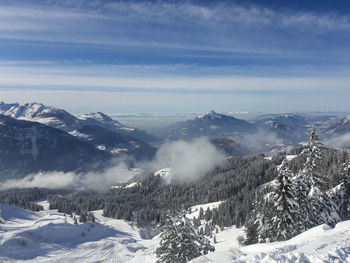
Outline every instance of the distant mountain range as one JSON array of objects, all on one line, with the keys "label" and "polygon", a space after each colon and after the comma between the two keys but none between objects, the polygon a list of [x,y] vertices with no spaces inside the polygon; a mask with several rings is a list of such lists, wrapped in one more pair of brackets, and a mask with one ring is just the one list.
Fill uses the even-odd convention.
[{"label": "distant mountain range", "polygon": [[89,143],[78,139],[61,130],[54,128],[35,122],[31,122],[23,120],[17,120],[11,117],[0,115],[0,178],[12,178],[40,171],[66,171],[81,170],[97,168],[110,159],[110,154],[99,150]]},{"label": "distant mountain range", "polygon": [[288,142],[293,143],[297,143],[308,139],[308,131],[309,129],[307,121],[302,117],[298,115],[290,114],[282,114],[280,115],[270,115],[264,116],[253,124],[260,130],[263,130],[269,133],[275,134],[279,138]]},{"label": "distant mountain range", "polygon": [[254,134],[263,131],[276,134],[280,138],[290,142],[297,142],[307,138],[308,123],[302,116],[288,114],[280,115],[267,115],[263,116],[253,123],[227,115],[217,113],[214,111],[210,112],[196,117],[196,118],[182,122],[178,122],[170,126],[163,131],[162,137],[169,140],[180,139],[188,139],[200,136],[206,136],[210,138],[222,138],[229,137],[233,138],[248,134]]},{"label": "distant mountain range", "polygon": [[23,120],[38,122],[43,124],[69,132],[73,130],[78,127],[80,123],[79,119],[64,110],[55,108],[50,106],[46,106],[40,103],[28,103],[24,105],[21,105],[17,103],[9,104],[3,103],[5,102],[0,102],[0,114],[8,116],[16,119]]},{"label": "distant mountain range", "polygon": [[49,106],[46,106],[40,103],[28,103],[24,105],[14,104],[7,104],[1,101],[0,106],[0,114],[5,115],[20,120],[24,120],[36,122],[64,131],[81,140],[86,141],[95,146],[96,149],[102,150],[114,155],[119,155],[123,153],[127,153],[137,158],[150,158],[156,150],[146,142],[153,142],[158,141],[156,137],[138,129],[128,127],[111,118],[107,115],[100,112],[81,115],[77,117],[64,110]]},{"label": "distant mountain range", "polygon": [[64,110],[38,103],[16,104],[8,104],[0,102],[0,178],[9,177],[13,174],[23,174],[41,170],[45,171],[60,170],[68,171],[90,169],[103,166],[116,156],[128,156],[136,160],[149,160],[154,156],[158,145],[165,141],[180,140],[189,140],[203,136],[207,136],[217,148],[231,156],[238,156],[255,153],[266,152],[275,152],[307,140],[309,131],[314,124],[319,130],[319,134],[325,138],[339,136],[350,132],[350,117],[339,118],[335,116],[320,116],[314,117],[291,114],[260,115],[254,122],[250,122],[213,111],[198,116],[193,119],[174,123],[165,129],[160,130],[155,136],[140,129],[129,127],[101,112],[86,114],[75,116]]},{"label": "distant mountain range", "polygon": [[227,115],[218,113],[212,111],[189,120],[175,123],[159,132],[158,136],[166,140],[177,140],[181,139],[188,140],[201,136],[205,136],[210,138],[214,145],[225,152],[230,155],[242,155],[261,152],[274,152],[286,149],[288,147],[299,143],[308,140],[309,132],[312,126],[316,127],[321,137],[327,139],[330,135],[335,136],[350,132],[350,117],[339,120],[339,116],[331,115],[314,116],[310,115],[282,114],[277,114],[261,115],[254,121],[250,122]]},{"label": "distant mountain range", "polygon": [[183,139],[189,139],[198,137],[202,136],[206,136],[210,138],[221,138],[229,136],[232,136],[244,133],[251,133],[255,131],[255,126],[246,121],[234,117],[214,112],[216,111],[212,111],[206,114],[198,116],[195,119],[182,122],[178,122],[170,126],[163,131],[163,138],[170,140]]},{"label": "distant mountain range", "polygon": [[49,106],[44,105],[40,103],[29,103],[22,105],[17,104],[19,103],[9,104],[2,102],[0,104],[0,114],[12,117],[18,119],[37,122],[72,133],[85,125],[95,125],[103,127],[119,133],[125,135],[147,142],[156,142],[160,139],[139,129],[128,127],[113,119],[107,115],[101,112],[80,115],[76,117],[64,110]]},{"label": "distant mountain range", "polygon": [[327,133],[330,135],[343,135],[350,132],[350,116],[348,116],[342,119],[338,122],[337,123],[332,125],[327,129]]},{"label": "distant mountain range", "polygon": [[161,140],[160,139],[151,134],[144,131],[140,129],[128,127],[113,119],[109,116],[101,112],[96,112],[98,113],[93,113],[80,115],[79,114],[78,119],[84,123],[84,124],[95,125],[105,128],[112,131],[115,131],[121,134],[132,137],[147,143],[157,143]]}]

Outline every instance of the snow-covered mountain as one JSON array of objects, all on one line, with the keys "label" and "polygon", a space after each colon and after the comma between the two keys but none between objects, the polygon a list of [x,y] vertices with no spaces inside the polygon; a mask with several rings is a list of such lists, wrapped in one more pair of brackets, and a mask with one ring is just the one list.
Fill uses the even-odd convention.
[{"label": "snow-covered mountain", "polygon": [[114,155],[126,154],[134,157],[138,159],[149,159],[154,155],[156,150],[148,144],[138,139],[125,135],[104,127],[103,125],[89,125],[87,124],[82,126],[70,134],[74,135],[94,145],[99,150],[108,152]]},{"label": "snow-covered mountain", "polygon": [[334,135],[342,135],[348,133],[350,133],[350,115],[341,120],[337,123],[331,126],[327,129],[327,134]]},{"label": "snow-covered mountain", "polygon": [[89,143],[78,139],[61,130],[38,123],[15,119],[8,116],[0,115],[0,178],[5,179],[14,176],[20,176],[41,170],[48,171],[56,170],[65,171],[72,171],[78,169],[88,168],[92,165],[96,165],[108,160],[110,155],[104,152],[98,150]]},{"label": "snow-covered mountain", "polygon": [[87,121],[89,124],[94,123],[100,123],[109,124],[113,125],[117,127],[122,127],[123,125],[119,122],[113,119],[109,116],[101,112],[95,112],[97,113],[84,114],[78,115],[78,118],[81,120]]},{"label": "snow-covered mountain", "polygon": [[244,120],[238,119],[234,117],[222,114],[216,113],[215,111],[211,111],[211,112],[198,116],[194,119],[176,123],[170,126],[165,132],[164,137],[168,139],[193,138],[203,136],[207,136],[211,138],[221,138],[235,135],[243,133],[250,133],[255,130],[254,126],[248,122]]},{"label": "snow-covered mountain", "polygon": [[306,125],[307,125],[307,121],[301,116],[294,114],[279,114],[275,115],[274,114],[270,115],[263,115],[259,117],[259,121],[255,123],[265,122],[268,121],[272,121],[280,124],[285,126],[294,127],[302,127]]},{"label": "snow-covered mountain", "polygon": [[169,140],[184,139],[191,139],[196,137],[205,136],[209,137],[214,144],[229,155],[236,156],[241,156],[247,154],[264,152],[264,153],[280,151],[280,150],[303,141],[307,140],[310,127],[309,123],[301,116],[293,114],[264,115],[259,117],[253,124],[246,121],[227,115],[212,111],[198,116],[194,119],[176,123],[167,128],[163,133],[162,137]]},{"label": "snow-covered mountain", "polygon": [[79,115],[77,117],[64,110],[34,102],[21,105],[17,103],[9,104],[0,101],[0,114],[12,117],[18,119],[37,122],[72,133],[84,125],[99,125],[125,135],[127,135],[146,142],[158,142],[158,138],[139,129],[128,127],[113,119],[109,116],[101,112]]},{"label": "snow-covered mountain", "polygon": [[36,122],[55,128],[62,130],[79,139],[90,143],[97,149],[108,152],[115,155],[126,154],[138,158],[149,158],[154,154],[155,149],[139,138],[143,138],[156,141],[155,137],[143,131],[125,126],[101,112],[89,114],[81,115],[77,118],[68,112],[64,110],[34,102],[23,105],[17,103],[9,104],[2,102],[0,104],[0,114],[8,116],[20,120]]},{"label": "snow-covered mountain", "polygon": [[253,124],[258,128],[274,134],[279,138],[288,141],[286,142],[297,143],[307,139],[308,135],[308,130],[307,121],[301,116],[293,114],[282,114],[280,115],[266,115],[259,118],[260,119]]},{"label": "snow-covered mountain", "polygon": [[46,106],[40,103],[28,103],[21,105],[17,103],[11,104],[7,104],[3,102],[0,102],[0,114],[4,115],[9,116],[16,119],[23,120],[38,122],[49,126],[63,130],[68,132],[73,130],[80,125],[79,119],[64,110],[49,106]]},{"label": "snow-covered mountain", "polygon": [[77,117],[81,120],[85,122],[84,123],[91,125],[96,125],[108,129],[112,131],[116,131],[121,134],[126,135],[145,142],[148,143],[155,143],[159,142],[159,139],[152,135],[144,131],[139,129],[126,126],[122,124],[116,120],[113,119],[109,116],[101,112],[96,112],[98,113],[93,113],[80,115]]}]

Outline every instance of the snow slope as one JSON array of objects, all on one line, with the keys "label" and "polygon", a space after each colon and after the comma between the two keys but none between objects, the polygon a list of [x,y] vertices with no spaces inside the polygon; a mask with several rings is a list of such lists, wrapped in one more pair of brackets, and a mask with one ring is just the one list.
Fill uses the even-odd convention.
[{"label": "snow slope", "polygon": [[[153,248],[151,239],[147,240],[142,238],[152,236],[152,233],[147,233],[147,231],[141,231],[136,227],[122,220],[111,219],[102,217],[102,211],[93,211],[96,217],[97,223],[79,223],[76,227],[73,223],[73,219],[68,216],[53,210],[46,210],[38,212],[33,212],[24,210],[8,205],[0,204],[0,208],[4,224],[0,225],[0,262],[114,262],[124,262],[134,260],[130,262],[141,262],[143,257],[147,253],[139,253],[149,247]],[[43,202],[44,208],[48,209],[47,202]]]},{"label": "snow slope", "polygon": [[[44,205],[44,211],[36,212],[27,211],[8,205],[0,204],[1,216],[5,224],[0,224],[0,262],[128,262],[133,263],[138,262],[147,263],[156,262],[155,251],[160,241],[156,231],[145,229],[140,229],[131,222],[102,217],[102,211],[94,211],[98,223],[73,224],[73,219],[68,216],[53,210],[48,210],[48,203],[44,201],[39,204]],[[345,221],[338,224],[333,230],[324,224],[309,230],[288,241],[252,245],[243,247],[238,244],[237,237],[244,234],[243,230],[232,227],[226,229],[216,234],[215,252],[190,261],[194,263],[207,262],[215,262],[222,263],[229,262],[244,263],[266,262],[270,263],[285,262],[315,263],[322,262],[350,262],[350,221]],[[211,207],[216,207],[217,202],[200,206]],[[191,208],[195,211],[199,206]]]},{"label": "snow slope", "polygon": [[0,102],[0,114],[12,117],[20,120],[24,120],[37,122],[56,128],[61,129],[67,132],[72,130],[79,125],[79,120],[75,117],[64,110],[34,102],[21,105],[17,103],[11,104],[7,104],[3,102]]},{"label": "snow slope", "polygon": [[247,246],[240,250],[246,255],[233,261],[234,262],[310,262],[315,263],[320,262],[350,262],[350,221],[345,221],[337,224],[335,228],[333,229],[326,225],[321,225],[311,229],[285,242],[275,242],[267,244],[259,244]]},{"label": "snow slope", "polygon": [[242,234],[241,230],[233,228],[225,230],[217,234],[217,242],[215,252],[191,261],[192,262],[215,262],[256,263],[292,263],[297,262],[301,263],[350,262],[350,221],[345,221],[337,224],[335,228],[333,229],[326,225],[321,225],[311,229],[287,241],[251,245],[243,247],[240,247],[235,239],[238,235]]},{"label": "snow slope", "polygon": [[204,212],[209,208],[211,210],[215,208],[218,208],[222,201],[217,201],[219,202],[215,202],[199,205],[198,205],[191,207],[191,211],[193,212],[186,216],[191,219],[197,218],[199,215],[200,209],[202,208]]}]

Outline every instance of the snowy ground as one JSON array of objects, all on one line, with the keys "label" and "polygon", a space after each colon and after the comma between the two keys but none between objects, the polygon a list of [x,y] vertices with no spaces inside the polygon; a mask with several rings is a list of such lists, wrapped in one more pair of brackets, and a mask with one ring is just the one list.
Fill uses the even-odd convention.
[{"label": "snowy ground", "polygon": [[207,203],[207,204],[193,206],[191,209],[192,212],[186,216],[189,217],[187,218],[193,219],[198,217],[199,216],[200,208],[202,208],[204,212],[209,208],[211,210],[215,208],[218,208],[222,201],[218,201],[218,202]]},{"label": "snowy ground", "polygon": [[[157,261],[154,252],[159,242],[159,237],[154,232],[137,228],[134,224],[119,220],[102,217],[102,211],[93,211],[98,222],[81,224],[74,226],[72,218],[56,211],[48,210],[48,202],[42,201],[45,211],[33,212],[6,205],[0,204],[1,217],[5,224],[0,224],[0,262],[132,262],[140,262],[144,263]],[[237,243],[237,237],[243,235],[243,231],[234,227],[228,228],[216,234],[217,243],[215,252],[193,260],[192,263],[209,262],[300,262],[350,262],[350,221],[340,222],[333,230],[324,225],[312,229],[286,242],[277,242],[266,244],[259,244],[242,247]],[[203,205],[203,208],[217,206],[218,204]]]}]

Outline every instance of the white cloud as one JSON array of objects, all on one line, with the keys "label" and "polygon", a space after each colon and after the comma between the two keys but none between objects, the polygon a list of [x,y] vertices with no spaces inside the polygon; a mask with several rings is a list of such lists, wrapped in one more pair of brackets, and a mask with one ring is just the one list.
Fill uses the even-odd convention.
[{"label": "white cloud", "polygon": [[210,142],[207,138],[200,138],[189,142],[182,141],[170,142],[163,144],[157,152],[155,160],[149,165],[156,170],[164,168],[171,168],[171,177],[181,181],[192,181],[198,179],[216,166],[222,163],[226,159],[225,155],[217,150]]},{"label": "white cloud", "polygon": [[130,179],[136,174],[130,171],[124,163],[120,162],[119,163],[103,172],[92,172],[83,174],[83,173],[78,174],[73,172],[40,172],[36,174],[32,174],[20,179],[10,179],[0,184],[0,189],[17,188],[26,188],[39,187],[53,189],[69,188],[78,189],[86,189],[103,190],[107,189],[113,184],[125,182]]},{"label": "white cloud", "polygon": [[0,189],[17,188],[17,187],[24,188],[40,187],[52,189],[66,188],[75,185],[75,174],[73,173],[54,172],[52,173],[43,173],[33,174],[29,175],[24,178],[20,179],[10,179],[1,184],[0,185]]},{"label": "white cloud", "polygon": [[60,10],[56,8],[38,7],[31,7],[27,5],[19,6],[14,6],[2,5],[0,9],[0,31],[43,31],[60,27],[68,27],[69,23],[78,22],[83,20],[94,19],[104,19],[104,16],[81,10],[81,11],[65,9]]},{"label": "white cloud", "polygon": [[349,78],[343,77],[262,77],[228,76],[183,76],[166,74],[160,75],[152,73],[155,67],[142,67],[141,69],[133,68],[135,76],[124,77],[121,73],[127,71],[124,69],[118,70],[118,68],[99,66],[100,67],[82,68],[78,66],[72,67],[49,68],[39,67],[11,67],[2,66],[0,69],[0,87],[29,87],[33,88],[48,87],[57,87],[56,89],[64,88],[73,90],[82,88],[99,90],[107,89],[111,91],[120,91],[120,89],[127,89],[139,91],[148,90],[164,92],[180,92],[185,91],[189,92],[198,91],[210,91],[214,92],[227,91],[289,91],[293,92],[298,91],[329,91],[333,89],[339,92],[348,90],[349,84]]},{"label": "white cloud", "polygon": [[325,141],[324,143],[328,146],[340,149],[345,148],[349,148],[350,146],[350,133],[346,133],[342,135],[335,136]]},{"label": "white cloud", "polygon": [[[157,112],[161,113],[172,112],[205,112],[214,109],[220,112],[239,111],[261,111],[265,112],[272,111],[315,111],[334,110],[347,111],[350,91],[345,80],[337,85],[331,83],[327,86],[327,80],[321,79],[314,79],[311,83],[289,79],[282,79],[274,86],[267,80],[251,79],[247,78],[236,88],[226,89],[210,89],[205,79],[199,79],[194,87],[179,77],[172,85],[168,85],[173,79],[157,80],[159,88],[150,89],[138,88],[132,90],[128,89],[106,89],[97,87],[89,89],[85,87],[48,87],[44,84],[41,88],[25,85],[18,87],[0,88],[0,100],[7,102],[16,102],[25,103],[35,101],[65,109],[74,113],[83,113],[97,111],[102,111],[107,113],[126,112],[138,113],[143,112]],[[162,90],[161,86],[162,82],[166,88],[182,82],[182,88],[174,91],[166,89]],[[253,87],[259,87],[258,92]],[[204,90],[200,87],[203,82]],[[245,87],[244,82],[250,84]],[[142,83],[139,79],[140,85],[148,83]],[[296,86],[294,90],[293,82]]]},{"label": "white cloud", "polygon": [[283,140],[279,138],[278,137],[275,133],[264,131],[266,130],[260,130],[252,134],[248,134],[244,136],[243,137],[241,143],[242,146],[247,149],[251,152],[262,152],[267,150],[272,145],[282,144],[283,146]]},{"label": "white cloud", "polygon": [[[235,4],[223,3],[212,4],[208,6],[186,2],[172,3],[158,2],[126,2],[94,1],[94,5],[89,2],[62,6],[18,5],[5,5],[0,7],[0,37],[6,38],[51,41],[56,42],[60,41],[73,43],[119,45],[146,47],[179,48],[205,50],[205,48],[217,48],[234,52],[244,49],[254,53],[258,50],[264,51],[280,49],[281,52],[286,49],[280,46],[279,42],[285,43],[277,33],[272,33],[275,29],[297,32],[303,31],[315,37],[321,32],[325,33],[337,30],[349,32],[350,28],[350,17],[331,14],[320,14],[308,12],[278,12],[271,9],[254,6],[246,7]],[[265,47],[263,40],[255,44],[256,38],[267,40]],[[270,48],[271,42],[275,43],[274,48]],[[275,38],[272,42],[268,38]]]}]

